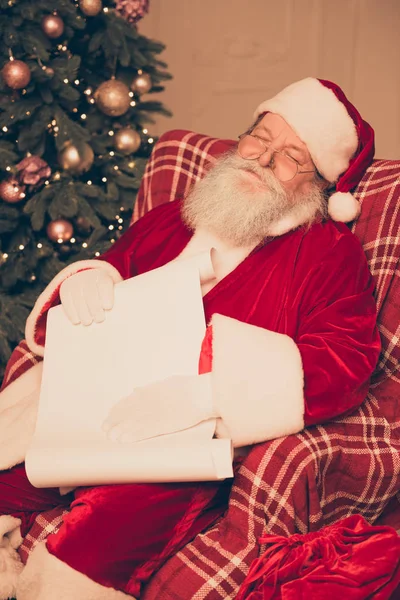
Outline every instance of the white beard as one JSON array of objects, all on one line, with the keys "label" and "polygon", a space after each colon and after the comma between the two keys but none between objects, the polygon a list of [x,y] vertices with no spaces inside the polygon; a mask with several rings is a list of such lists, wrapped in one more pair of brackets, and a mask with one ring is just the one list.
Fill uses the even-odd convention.
[{"label": "white beard", "polygon": [[[201,227],[216,235],[222,240],[235,247],[257,245],[267,237],[281,235],[302,225],[308,225],[327,216],[327,209],[325,197],[316,183],[312,182],[306,192],[288,193],[271,170],[260,166],[257,161],[244,160],[233,151],[223,156],[205,176],[202,180],[197,182],[183,202],[182,217],[186,225],[193,230]],[[257,174],[257,178],[249,173]]]}]

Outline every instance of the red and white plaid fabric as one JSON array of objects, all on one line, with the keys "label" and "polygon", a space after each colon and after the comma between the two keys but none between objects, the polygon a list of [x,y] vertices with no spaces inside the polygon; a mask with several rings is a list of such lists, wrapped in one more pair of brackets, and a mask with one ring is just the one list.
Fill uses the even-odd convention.
[{"label": "red and white plaid fabric", "polygon": [[[145,600],[234,599],[252,561],[265,549],[256,541],[267,533],[285,536],[317,530],[357,512],[373,523],[380,517],[390,501],[390,525],[400,527],[400,197],[400,161],[376,160],[367,172],[355,193],[362,206],[361,216],[353,227],[354,233],[361,239],[376,285],[376,292],[383,349],[366,401],[354,414],[324,426],[314,426],[300,433],[255,446],[236,472],[227,513],[213,528],[197,537],[164,565],[152,579],[144,593]],[[171,131],[160,138],[148,163],[136,203],[133,220],[137,219],[150,209],[160,204],[185,195],[190,187],[221,154],[234,145],[233,141],[216,139],[186,131]],[[58,527],[61,510],[40,516],[25,541],[20,554],[25,558],[37,539],[48,534],[52,526]],[[39,360],[22,343],[13,353],[7,369],[4,384],[8,383]]]}]

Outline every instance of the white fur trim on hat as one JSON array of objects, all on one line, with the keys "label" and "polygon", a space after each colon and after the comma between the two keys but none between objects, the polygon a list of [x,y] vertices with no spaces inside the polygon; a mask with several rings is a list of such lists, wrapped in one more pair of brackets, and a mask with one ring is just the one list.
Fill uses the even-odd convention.
[{"label": "white fur trim on hat", "polygon": [[328,201],[328,212],[330,217],[335,221],[348,223],[356,219],[359,215],[361,211],[360,205],[359,203],[350,192],[335,192],[330,197]]},{"label": "white fur trim on hat", "polygon": [[274,97],[261,103],[255,111],[255,118],[265,112],[271,112],[279,115],[284,119],[307,146],[314,163],[325,179],[331,183],[336,182],[340,175],[348,168],[350,160],[356,152],[358,145],[358,138],[355,125],[345,106],[336,96],[332,90],[324,86],[318,79],[310,77],[294,83],[285,88]]}]

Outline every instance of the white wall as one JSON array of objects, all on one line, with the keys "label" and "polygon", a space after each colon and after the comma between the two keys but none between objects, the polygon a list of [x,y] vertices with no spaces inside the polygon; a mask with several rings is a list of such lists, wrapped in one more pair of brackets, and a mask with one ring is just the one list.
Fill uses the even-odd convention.
[{"label": "white wall", "polygon": [[150,0],[150,12],[139,24],[140,33],[166,43],[167,49],[160,57],[167,62],[174,79],[166,84],[166,92],[153,97],[163,101],[175,113],[172,118],[157,117],[157,123],[149,129],[156,135],[173,128],[189,129],[221,137],[235,137],[247,127],[258,104],[280,90],[283,86],[307,76],[330,79],[339,84],[367,121],[375,128],[376,136],[377,158],[400,158],[400,0]]}]

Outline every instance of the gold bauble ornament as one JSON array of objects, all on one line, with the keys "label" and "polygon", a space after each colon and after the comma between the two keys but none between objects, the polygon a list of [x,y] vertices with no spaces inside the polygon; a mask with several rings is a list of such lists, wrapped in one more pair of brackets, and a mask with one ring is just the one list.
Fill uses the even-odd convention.
[{"label": "gold bauble ornament", "polygon": [[87,16],[95,16],[99,14],[102,10],[103,6],[102,5],[102,1],[100,0],[79,0],[79,6],[81,11]]},{"label": "gold bauble ornament", "polygon": [[73,228],[72,224],[68,221],[64,219],[57,219],[49,223],[46,229],[47,235],[51,241],[56,242],[60,240],[64,242],[68,241],[72,238],[73,234]]},{"label": "gold bauble ornament", "polygon": [[90,145],[84,142],[80,142],[75,144],[69,143],[62,149],[58,156],[58,162],[62,168],[72,174],[78,175],[88,171],[92,166],[94,159],[94,153]]},{"label": "gold bauble ornament", "polygon": [[140,95],[147,93],[152,88],[152,82],[150,76],[146,73],[141,73],[132,81],[131,86],[131,90],[135,92]]},{"label": "gold bauble ornament", "polygon": [[141,138],[138,132],[130,127],[126,127],[119,130],[114,136],[114,143],[115,147],[120,153],[124,155],[128,155],[133,153],[137,151],[140,146],[141,142]]},{"label": "gold bauble ornament", "polygon": [[43,31],[49,38],[53,39],[57,39],[63,34],[64,30],[64,23],[62,19],[57,15],[52,14],[44,16],[41,22],[41,26]]},{"label": "gold bauble ornament", "polygon": [[25,198],[25,186],[20,184],[19,184],[18,180],[13,177],[3,180],[0,184],[0,197],[4,202],[12,204],[19,202]]},{"label": "gold bauble ornament", "polygon": [[100,111],[109,116],[120,116],[126,113],[129,108],[131,100],[129,93],[129,88],[122,82],[118,80],[112,79],[101,84],[94,93],[94,98]]},{"label": "gold bauble ornament", "polygon": [[31,77],[31,73],[29,68],[27,64],[20,60],[10,60],[3,68],[1,72],[4,80],[7,86],[15,90],[25,88],[29,84]]}]

